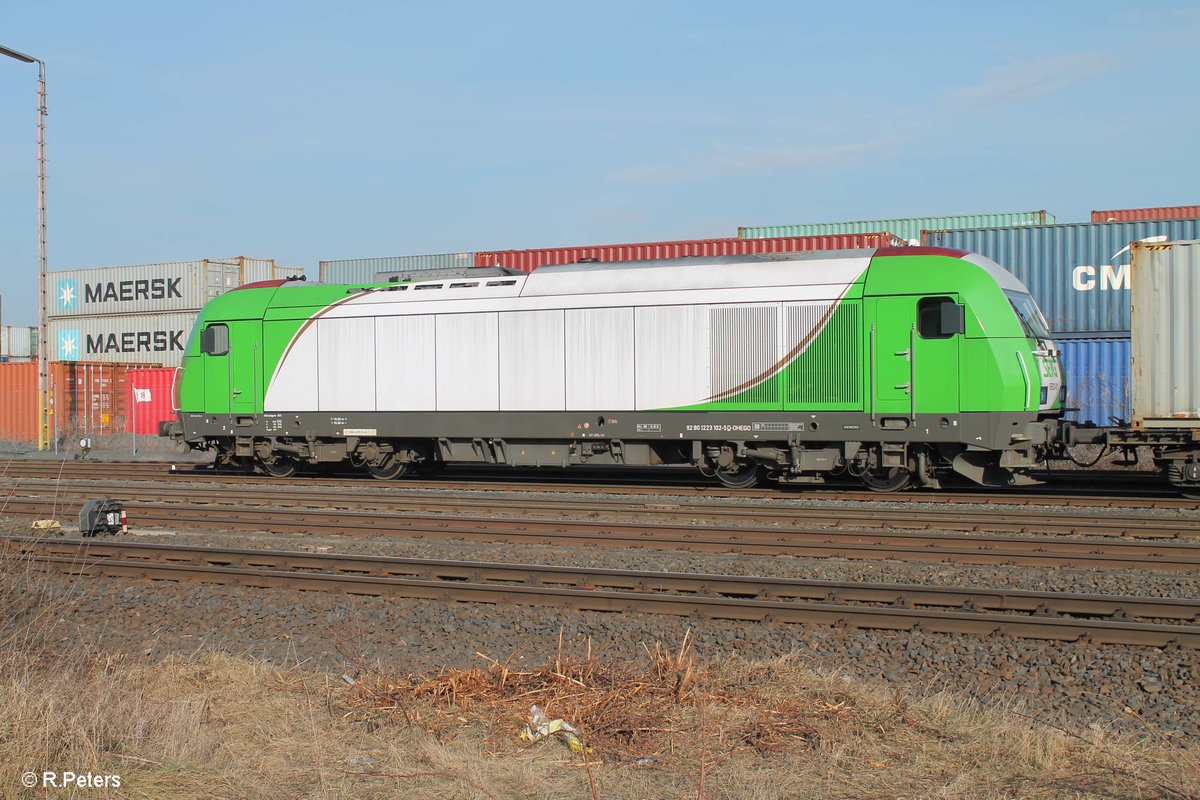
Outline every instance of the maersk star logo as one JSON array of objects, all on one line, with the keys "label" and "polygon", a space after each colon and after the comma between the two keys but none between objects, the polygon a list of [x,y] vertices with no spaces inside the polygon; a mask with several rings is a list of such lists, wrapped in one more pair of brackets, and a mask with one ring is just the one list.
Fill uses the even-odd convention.
[{"label": "maersk star logo", "polygon": [[76,279],[63,279],[58,282],[58,287],[57,302],[59,311],[72,311],[77,310],[78,304],[78,285]]},{"label": "maersk star logo", "polygon": [[75,330],[64,330],[59,332],[58,339],[58,352],[60,360],[77,360],[79,356],[79,331]]}]

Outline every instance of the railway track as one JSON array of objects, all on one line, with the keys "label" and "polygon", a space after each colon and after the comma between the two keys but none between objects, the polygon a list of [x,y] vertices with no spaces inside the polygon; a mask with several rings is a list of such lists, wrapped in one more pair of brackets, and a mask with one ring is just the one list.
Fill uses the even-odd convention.
[{"label": "railway track", "polygon": [[[745,527],[681,525],[640,521],[606,521],[484,515],[432,515],[420,512],[229,505],[224,503],[131,501],[127,506],[133,526],[330,535],[382,536],[568,546],[636,547],[674,550],[831,558],[1057,567],[1140,569],[1173,572],[1200,572],[1200,542],[1020,535],[997,536],[919,531],[811,529],[773,525]],[[3,505],[7,514],[31,518],[44,518],[54,514],[72,519],[78,508],[78,499],[10,496]]]},{"label": "railway track", "polygon": [[[1200,518],[1091,514],[1076,511],[1014,510],[967,511],[942,507],[887,509],[711,502],[651,503],[605,499],[552,498],[523,498],[513,506],[526,518],[550,518],[583,522],[599,519],[661,524],[719,524],[735,527],[748,521],[755,525],[851,527],[856,529],[927,530],[1193,540],[1200,540]],[[327,487],[274,487],[266,493],[261,486],[227,485],[209,495],[223,503],[257,507],[386,512],[401,518],[430,515],[463,516],[512,512],[496,499],[411,492],[365,492]],[[196,486],[129,486],[109,481],[72,482],[67,484],[30,479],[19,483],[0,481],[10,509],[21,502],[58,498],[70,502],[101,495],[125,502],[131,510],[147,508],[150,504],[201,503]]]},{"label": "railway track", "polygon": [[1189,600],[818,581],[397,558],[108,541],[3,537],[6,550],[63,573],[78,576],[218,583],[253,587],[331,591],[364,595],[561,607],[587,611],[654,613],[731,620],[842,625],[851,627],[1017,637],[1159,647],[1174,646],[1200,650],[1200,600]]},{"label": "railway track", "polygon": [[242,474],[214,471],[211,466],[192,463],[136,462],[89,462],[13,459],[0,465],[0,477],[83,479],[101,477],[122,480],[204,479],[225,484],[267,484],[287,486],[303,481],[305,485],[372,487],[382,491],[392,487],[423,489],[585,493],[611,492],[627,495],[673,495],[738,498],[792,498],[947,505],[964,504],[997,505],[1048,505],[1072,508],[1151,508],[1200,509],[1200,501],[1181,498],[1164,489],[1159,479],[1134,473],[1085,477],[1086,473],[1064,473],[1074,494],[1063,494],[1060,487],[1008,489],[985,492],[973,489],[934,492],[925,490],[883,495],[850,487],[835,488],[784,487],[732,489],[715,485],[688,469],[637,470],[630,475],[616,475],[607,470],[580,468],[571,471],[458,468],[434,479],[405,478],[388,484],[363,477],[312,476],[283,480],[255,474]]}]

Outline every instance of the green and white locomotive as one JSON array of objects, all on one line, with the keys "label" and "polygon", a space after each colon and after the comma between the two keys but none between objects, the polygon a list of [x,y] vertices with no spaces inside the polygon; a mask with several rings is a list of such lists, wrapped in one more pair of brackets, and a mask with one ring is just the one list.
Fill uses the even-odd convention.
[{"label": "green and white locomotive", "polygon": [[696,466],[730,486],[747,485],[765,476],[784,483],[820,483],[829,475],[848,474],[883,492],[913,484],[934,487],[950,472],[984,485],[1021,485],[1055,435],[1064,397],[1058,355],[1039,309],[1022,283],[992,260],[960,251],[913,247],[785,255],[703,258],[548,267],[529,274],[480,269],[430,279],[354,286],[272,282],[230,291],[207,304],[190,339],[178,384],[179,418],[164,431],[199,449],[215,449],[218,461],[285,477],[302,465],[347,461],[382,479],[459,462],[558,467],[584,464]]}]

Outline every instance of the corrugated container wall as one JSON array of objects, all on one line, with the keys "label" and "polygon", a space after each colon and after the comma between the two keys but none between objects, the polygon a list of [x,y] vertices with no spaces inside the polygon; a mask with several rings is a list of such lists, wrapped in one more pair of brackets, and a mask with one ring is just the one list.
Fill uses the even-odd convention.
[{"label": "corrugated container wall", "polygon": [[3,326],[0,330],[0,356],[8,358],[37,358],[37,340],[38,330],[36,326]]},{"label": "corrugated container wall", "polygon": [[1200,241],[1176,241],[1166,244],[1134,244],[1132,265],[1133,417],[1135,424],[1147,427],[1200,427]]},{"label": "corrugated container wall", "polygon": [[923,237],[924,244],[967,250],[985,255],[1008,269],[1027,285],[1057,336],[1085,337],[1108,336],[1118,338],[1130,336],[1130,243],[1139,240],[1163,241],[1200,238],[1200,219],[1101,223],[1076,223],[1047,226],[926,231]]},{"label": "corrugated container wall", "polygon": [[235,260],[199,260],[130,266],[83,269],[49,273],[49,316],[53,318],[93,316],[103,314],[150,313],[199,309],[210,299],[241,284],[242,264]]},{"label": "corrugated container wall", "polygon": [[24,363],[0,363],[0,440],[15,441],[31,441],[36,439],[38,370],[37,362]]},{"label": "corrugated container wall", "polygon": [[904,246],[907,242],[889,233],[853,233],[855,234],[757,239],[729,238],[585,246],[540,249],[478,252],[475,261],[477,267],[503,267],[529,272],[539,267],[577,263],[584,259],[593,259],[600,262],[615,262],[674,258],[795,252]]},{"label": "corrugated container wall", "polygon": [[250,283],[277,279],[277,270],[274,259],[263,259],[240,256],[224,259],[219,259],[219,261],[238,264],[240,268],[240,284]]},{"label": "corrugated container wall", "polygon": [[169,313],[73,318],[51,320],[49,326],[48,352],[54,361],[91,361],[111,363],[143,364],[173,367],[179,366],[192,328],[196,322],[198,311]]},{"label": "corrugated container wall", "polygon": [[132,371],[129,375],[129,403],[130,413],[127,422],[128,431],[135,434],[157,435],[160,422],[175,419],[174,388],[178,370],[174,368],[148,368]]},{"label": "corrugated container wall", "polygon": [[128,432],[128,399],[130,375],[139,368],[132,365],[85,362],[65,363],[52,363],[49,376],[51,405],[50,410],[51,433],[54,438],[71,440],[81,436],[107,435]]},{"label": "corrugated container wall", "polygon": [[275,279],[292,280],[303,280],[306,276],[305,268],[301,267],[293,267],[277,266],[275,269]]},{"label": "corrugated container wall", "polygon": [[1065,384],[1068,390],[1067,407],[1075,410],[1066,412],[1065,419],[1082,423],[1090,422],[1100,426],[1114,426],[1116,420],[1127,422],[1131,419],[1130,388],[1130,339],[1057,339],[1056,343],[1061,351],[1061,361]]},{"label": "corrugated container wall", "polygon": [[[82,435],[105,435],[128,432],[129,428],[130,382],[143,370],[131,365],[73,362],[50,364],[48,383],[50,404],[49,419],[53,439],[69,441]],[[35,441],[36,435],[38,366],[35,362],[0,364],[0,439],[18,441]]]},{"label": "corrugated container wall", "polygon": [[1095,210],[1091,212],[1091,222],[1123,221],[1200,218],[1200,205],[1188,205],[1190,206],[1156,207],[1129,209],[1107,210]]},{"label": "corrugated container wall", "polygon": [[323,283],[366,283],[373,282],[377,273],[388,272],[402,272],[410,270],[453,269],[475,266],[475,254],[468,252],[453,253],[336,260],[320,261],[319,266],[319,280]]},{"label": "corrugated container wall", "polygon": [[765,238],[799,236],[841,235],[866,231],[888,231],[913,243],[918,243],[922,230],[936,230],[962,228],[1003,227],[1052,224],[1056,221],[1054,215],[1044,211],[1027,211],[984,214],[920,217],[840,222],[739,227],[739,238]]}]

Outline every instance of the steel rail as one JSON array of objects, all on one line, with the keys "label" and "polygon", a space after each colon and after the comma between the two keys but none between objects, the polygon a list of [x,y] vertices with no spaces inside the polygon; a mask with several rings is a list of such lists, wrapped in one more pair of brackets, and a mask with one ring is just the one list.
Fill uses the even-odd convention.
[{"label": "steel rail", "polygon": [[640,612],[747,621],[836,624],[854,627],[991,635],[997,633],[1028,638],[1200,649],[1200,626],[1136,622],[1137,618],[1196,620],[1200,610],[1199,601],[926,587],[814,582],[780,579],[568,568],[551,566],[456,562],[237,549],[189,548],[183,546],[6,538],[6,546],[56,570],[73,575],[227,583],[252,587],[296,589],[454,601],[566,607],[584,611]]},{"label": "steel rail", "polygon": [[495,583],[508,583],[620,589],[763,599],[870,603],[909,607],[937,607],[964,610],[1016,611],[1029,613],[1131,619],[1172,619],[1200,623],[1200,599],[1183,599],[900,584],[880,584],[770,577],[648,571],[327,553],[83,539],[38,539],[31,537],[1,536],[9,552],[20,555],[93,556],[103,558],[297,571],[314,570],[332,573]]},{"label": "steel rail", "polygon": [[[675,468],[688,475],[671,475],[672,468],[638,470],[636,477],[601,474],[598,469],[578,468],[569,475],[562,471],[545,470],[514,481],[514,473],[525,475],[516,469],[455,468],[451,476],[433,479],[405,478],[391,485],[361,476],[347,477],[309,476],[291,479],[213,470],[210,466],[190,463],[138,462],[56,462],[24,460],[12,460],[0,468],[0,476],[16,476],[73,479],[101,476],[129,480],[200,478],[222,482],[289,485],[301,481],[306,485],[371,487],[382,492],[390,486],[424,489],[586,493],[611,492],[632,495],[681,493],[711,497],[748,498],[793,498],[915,504],[1051,505],[1078,508],[1161,508],[1200,509],[1200,501],[1179,498],[1152,480],[1131,472],[1121,477],[1125,486],[1109,487],[1104,495],[1050,493],[1062,491],[1062,487],[1004,489],[989,493],[971,489],[880,494],[850,487],[783,486],[770,488],[731,489],[710,483],[687,469]],[[1126,492],[1130,483],[1147,482],[1146,489],[1131,496],[1113,496]],[[1115,479],[1101,475],[1088,481]],[[1068,480],[1082,480],[1072,473]]]},{"label": "steel rail", "polygon": [[[134,526],[167,527],[337,535],[388,536],[554,545],[628,547],[809,557],[1055,567],[1064,566],[1189,572],[1200,571],[1200,543],[1163,542],[1023,536],[1009,537],[875,531],[815,530],[769,526],[763,528],[667,525],[647,523],[475,516],[400,515],[394,512],[248,507],[213,504],[169,504],[133,503],[127,506]],[[55,507],[48,501],[11,498],[5,502],[9,514],[35,518],[50,515]],[[68,503],[58,503],[58,512],[66,513]]]},{"label": "steel rail", "polygon": [[[573,498],[528,498],[520,500],[520,512],[575,520],[584,516],[666,521],[705,519],[783,525],[815,525],[841,527],[1073,535],[1177,539],[1200,539],[1200,517],[1174,519],[1157,516],[1084,515],[1077,512],[1017,511],[963,511],[952,508],[893,509],[703,503],[687,504],[604,501],[582,502]],[[494,511],[502,502],[492,498],[471,498],[425,494],[367,493],[317,488],[279,488],[265,493],[261,487],[236,486],[219,490],[220,498],[257,506],[294,507],[317,510],[324,507],[369,511],[387,510],[400,514],[458,514],[473,510]],[[108,482],[97,484],[27,482],[9,487],[10,502],[50,496],[73,500],[95,496],[97,490],[128,504],[197,502],[197,487],[130,487]]]}]

